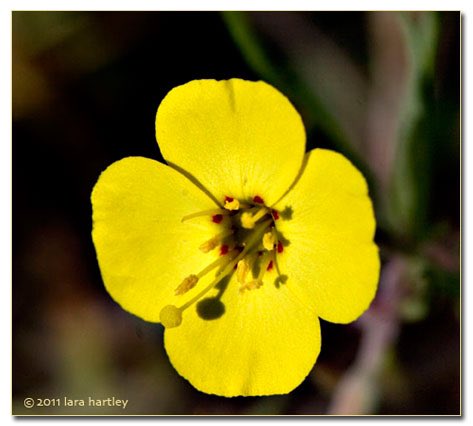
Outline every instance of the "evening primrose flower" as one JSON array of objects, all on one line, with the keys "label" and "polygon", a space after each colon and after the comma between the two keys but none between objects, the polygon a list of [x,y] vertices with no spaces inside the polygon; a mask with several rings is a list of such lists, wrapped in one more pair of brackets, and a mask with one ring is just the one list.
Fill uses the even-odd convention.
[{"label": "evening primrose flower", "polygon": [[366,182],[358,170],[344,156],[329,150],[315,149],[305,154],[305,131],[300,116],[285,96],[266,83],[234,79],[226,81],[203,80],[193,81],[171,90],[159,106],[156,119],[156,135],[161,152],[168,165],[140,157],[125,158],[113,164],[102,173],[92,193],[93,217],[93,238],[105,287],[115,301],[128,311],[147,321],[160,322],[165,326],[165,348],[175,369],[195,387],[204,392],[224,396],[285,394],[298,386],[308,374],[316,361],[321,345],[319,318],[336,323],[348,323],[359,317],[369,306],[375,294],[379,272],[378,248],[373,241],[375,220]]}]

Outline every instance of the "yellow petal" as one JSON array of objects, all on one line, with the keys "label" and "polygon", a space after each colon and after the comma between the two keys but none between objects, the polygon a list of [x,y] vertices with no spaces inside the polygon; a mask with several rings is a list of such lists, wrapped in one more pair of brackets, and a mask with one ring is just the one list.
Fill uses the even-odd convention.
[{"label": "yellow petal", "polygon": [[165,346],[170,359],[177,371],[195,387],[204,392],[229,397],[242,395],[247,396],[282,394],[290,392],[302,382],[313,366],[320,350],[320,331],[318,318],[302,304],[283,285],[278,288],[267,279],[262,287],[242,292],[238,291],[240,286],[235,276],[225,290],[216,288],[210,296],[184,312],[180,327],[165,329]]},{"label": "yellow petal", "polygon": [[305,167],[298,181],[288,194],[275,207],[283,213],[277,223],[278,231],[288,240],[278,260],[281,273],[289,276],[286,284],[297,296],[315,310],[320,317],[331,322],[346,323],[355,320],[366,310],[374,297],[378,283],[380,264],[377,246],[373,242],[375,227],[375,220],[366,182],[360,172],[342,155],[328,150],[316,149],[307,154]]},{"label": "yellow petal", "polygon": [[[200,244],[218,231],[210,216],[203,217],[181,222],[183,216],[200,211],[215,208],[215,203],[186,178],[168,166],[149,159],[138,157],[129,157],[114,163],[102,173],[92,193],[93,218],[93,229],[92,234],[102,275],[107,291],[124,309],[148,321],[158,322],[161,309],[167,304],[179,305],[183,299],[173,293],[185,277],[198,272],[213,260],[211,254],[204,254],[198,248]],[[187,293],[191,296],[195,290],[191,290]]]},{"label": "yellow petal", "polygon": [[156,136],[163,156],[168,163],[175,165],[187,172],[215,196],[222,205],[226,196],[247,200],[259,195],[267,205],[271,205],[281,197],[295,179],[302,163],[305,147],[305,131],[300,116],[285,96],[264,82],[255,82],[233,79],[228,81],[196,80],[175,88],[164,98],[158,110],[156,120]]}]

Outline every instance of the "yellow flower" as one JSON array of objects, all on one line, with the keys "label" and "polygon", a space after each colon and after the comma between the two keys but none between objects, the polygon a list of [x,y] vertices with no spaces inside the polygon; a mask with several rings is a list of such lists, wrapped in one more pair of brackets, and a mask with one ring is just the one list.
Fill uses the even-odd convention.
[{"label": "yellow flower", "polygon": [[266,83],[233,79],[228,81],[198,80],[174,88],[163,100],[157,112],[156,133],[160,149],[168,165],[140,157],[129,157],[114,163],[102,173],[92,193],[93,217],[93,238],[106,290],[123,308],[147,321],[164,323],[166,350],[175,369],[194,386],[203,392],[225,396],[285,394],[298,386],[312,369],[320,350],[321,340],[318,318],[337,323],[348,323],[359,317],[368,307],[375,295],[379,272],[378,248],[373,241],[375,221],[366,183],[359,171],[342,155],[329,150],[315,149],[305,154],[305,131],[300,116],[285,96]]}]

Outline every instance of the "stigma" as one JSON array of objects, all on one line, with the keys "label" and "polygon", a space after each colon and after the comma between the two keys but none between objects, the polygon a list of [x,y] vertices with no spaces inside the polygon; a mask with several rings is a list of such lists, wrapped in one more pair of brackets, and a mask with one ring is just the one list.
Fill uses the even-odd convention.
[{"label": "stigma", "polygon": [[[174,295],[184,299],[188,293],[193,297],[179,305],[167,305],[160,311],[160,322],[167,328],[177,327],[182,323],[184,311],[200,300],[224,278],[235,275],[235,281],[230,280],[230,285],[238,285],[238,293],[243,297],[249,292],[256,291],[265,284],[265,274],[271,271],[274,275],[273,264],[277,274],[280,275],[277,259],[283,252],[283,244],[276,226],[276,222],[279,218],[279,213],[265,205],[261,195],[255,194],[252,198],[240,200],[227,194],[222,201],[222,208],[187,214],[181,221],[187,221],[198,217],[207,216],[211,222],[215,224],[219,231],[201,244],[198,249],[204,253],[210,253],[218,248],[214,255],[214,259],[200,271],[183,278],[181,282],[175,289]],[[199,284],[204,280],[207,284]]]}]

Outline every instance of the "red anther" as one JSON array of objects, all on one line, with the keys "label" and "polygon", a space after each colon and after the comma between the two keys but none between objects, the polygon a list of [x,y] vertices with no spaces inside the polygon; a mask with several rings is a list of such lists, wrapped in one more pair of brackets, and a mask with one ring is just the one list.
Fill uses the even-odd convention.
[{"label": "red anther", "polygon": [[273,267],[273,261],[271,260],[268,265],[267,267],[267,271],[270,271]]},{"label": "red anther", "polygon": [[234,200],[234,198],[227,196],[225,196],[225,202],[233,202]]},{"label": "red anther", "polygon": [[212,216],[212,220],[213,222],[219,224],[217,223],[221,223],[223,219],[223,215],[219,214],[217,214]]},{"label": "red anther", "polygon": [[264,200],[258,195],[257,195],[253,197],[253,202],[260,204],[264,204]]},{"label": "red anther", "polygon": [[274,220],[278,220],[280,216],[279,215],[279,214],[277,210],[272,210],[272,215],[274,219]]},{"label": "red anther", "polygon": [[277,247],[277,251],[278,253],[282,253],[284,249],[282,244],[281,241],[279,241]]},{"label": "red anther", "polygon": [[225,244],[220,247],[220,255],[222,256],[227,254],[229,250],[229,249],[228,245]]}]

